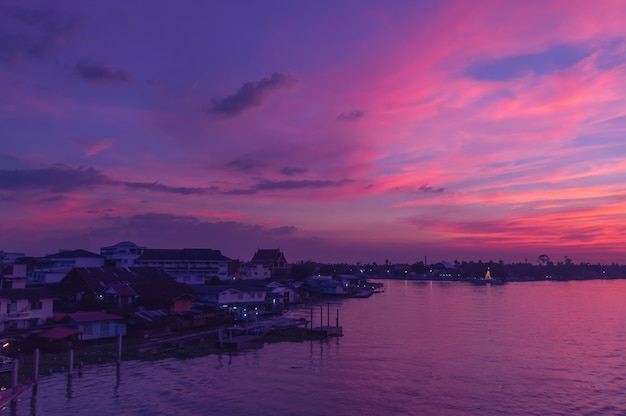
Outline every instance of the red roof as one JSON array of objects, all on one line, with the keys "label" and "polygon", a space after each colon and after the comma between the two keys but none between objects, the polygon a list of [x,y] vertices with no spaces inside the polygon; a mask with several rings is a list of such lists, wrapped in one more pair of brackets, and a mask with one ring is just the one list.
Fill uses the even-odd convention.
[{"label": "red roof", "polygon": [[81,312],[77,312],[65,315],[70,319],[78,323],[93,322],[116,320],[123,319],[123,317],[116,315],[95,311],[83,311]]},{"label": "red roof", "polygon": [[55,327],[41,333],[39,336],[45,338],[54,340],[58,340],[63,339],[76,334],[82,333],[86,333],[88,332],[76,329],[64,327]]}]

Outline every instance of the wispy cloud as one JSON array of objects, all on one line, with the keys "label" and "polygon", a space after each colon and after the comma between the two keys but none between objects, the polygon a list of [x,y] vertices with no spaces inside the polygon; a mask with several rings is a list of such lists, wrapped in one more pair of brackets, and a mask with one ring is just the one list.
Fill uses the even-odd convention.
[{"label": "wispy cloud", "polygon": [[205,194],[209,192],[214,192],[219,189],[216,187],[174,187],[161,184],[157,182],[150,183],[142,182],[122,182],[127,188],[139,190],[143,190],[157,192],[169,193],[186,195],[190,195]]},{"label": "wispy cloud", "polygon": [[85,81],[89,83],[101,85],[106,85],[120,83],[131,83],[131,76],[125,71],[112,69],[109,65],[103,62],[93,62],[84,60],[77,63],[76,68],[76,74]]},{"label": "wispy cloud", "polygon": [[231,194],[251,195],[266,191],[280,191],[289,190],[312,189],[335,188],[340,187],[350,182],[349,180],[339,180],[335,181],[331,180],[303,180],[297,181],[293,180],[279,181],[265,180],[245,189],[237,189],[228,191],[224,191],[224,193]]},{"label": "wispy cloud", "polygon": [[36,169],[28,169],[0,170],[0,189],[8,190],[31,189],[48,189],[54,192],[63,192],[110,183],[109,179],[96,169],[82,167],[72,168],[62,165],[58,165],[53,167]]},{"label": "wispy cloud", "polygon": [[24,58],[42,58],[68,40],[75,32],[77,25],[77,19],[63,19],[51,9],[46,10],[26,7],[6,5],[0,5],[0,60],[9,63],[15,63]]},{"label": "wispy cloud", "polygon": [[90,157],[95,155],[105,150],[110,148],[113,144],[113,142],[109,139],[105,139],[93,145],[86,150],[85,155],[85,156]]},{"label": "wispy cloud", "polygon": [[365,113],[365,110],[356,109],[348,112],[344,112],[340,113],[337,117],[337,119],[345,121],[354,121],[364,117]]},{"label": "wispy cloud", "polygon": [[299,167],[285,167],[281,169],[281,173],[286,176],[293,176],[305,174],[307,171],[307,169]]},{"label": "wispy cloud", "polygon": [[239,159],[228,162],[226,166],[231,169],[243,172],[247,172],[254,171],[260,168],[266,167],[267,163],[254,159]]},{"label": "wispy cloud", "polygon": [[282,89],[289,89],[294,87],[299,83],[293,75],[274,72],[269,79],[268,77],[256,82],[245,82],[242,86],[235,94],[222,99],[214,98],[212,111],[229,116],[236,116],[252,108],[260,106],[266,102],[270,96]]}]

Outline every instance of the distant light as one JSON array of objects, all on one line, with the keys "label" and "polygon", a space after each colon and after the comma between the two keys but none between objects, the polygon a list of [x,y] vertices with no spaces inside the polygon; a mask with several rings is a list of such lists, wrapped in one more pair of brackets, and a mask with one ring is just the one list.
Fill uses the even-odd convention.
[{"label": "distant light", "polygon": [[2,346],[2,348],[5,348],[9,346],[10,344],[9,342],[5,342]]}]

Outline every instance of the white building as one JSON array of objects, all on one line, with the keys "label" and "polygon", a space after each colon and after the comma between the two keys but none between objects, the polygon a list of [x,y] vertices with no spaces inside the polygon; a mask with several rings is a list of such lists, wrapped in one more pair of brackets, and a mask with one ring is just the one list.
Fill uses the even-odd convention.
[{"label": "white building", "polygon": [[40,288],[25,288],[23,289],[0,289],[0,333],[13,329],[24,329],[43,324],[48,319],[53,318],[53,297],[44,290]]},{"label": "white building", "polygon": [[0,269],[0,275],[1,281],[0,288],[25,288],[26,284],[27,268],[27,264],[11,264]]},{"label": "white building", "polygon": [[111,266],[118,267],[129,267],[133,266],[136,259],[140,257],[146,248],[146,247],[139,246],[132,242],[128,241],[124,241],[111,246],[101,248],[100,253],[107,261],[114,262]]},{"label": "white building", "polygon": [[9,252],[5,252],[0,250],[0,267],[2,267],[2,265],[6,265],[15,263],[16,260],[20,258],[25,257],[25,253]]},{"label": "white building", "polygon": [[33,284],[50,284],[59,282],[75,267],[104,267],[104,257],[84,250],[74,250],[72,251],[63,251],[37,259],[32,269],[28,273],[27,278],[27,282]]},{"label": "white building", "polygon": [[137,267],[158,267],[163,269],[180,283],[193,284],[204,284],[216,278],[223,280],[228,280],[228,265],[232,260],[222,255],[219,250],[205,249],[145,249],[140,257],[135,260],[134,265]]},{"label": "white building", "polygon": [[262,264],[247,264],[242,267],[241,272],[241,278],[244,279],[262,280],[271,278],[272,274],[271,270]]}]

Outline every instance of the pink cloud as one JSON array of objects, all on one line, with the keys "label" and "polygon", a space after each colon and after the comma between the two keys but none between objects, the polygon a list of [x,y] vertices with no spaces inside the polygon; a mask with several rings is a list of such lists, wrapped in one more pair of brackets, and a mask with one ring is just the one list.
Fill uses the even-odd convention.
[{"label": "pink cloud", "polygon": [[95,144],[86,150],[85,155],[89,157],[97,154],[105,150],[110,148],[113,144],[113,142],[109,139],[105,139]]}]

